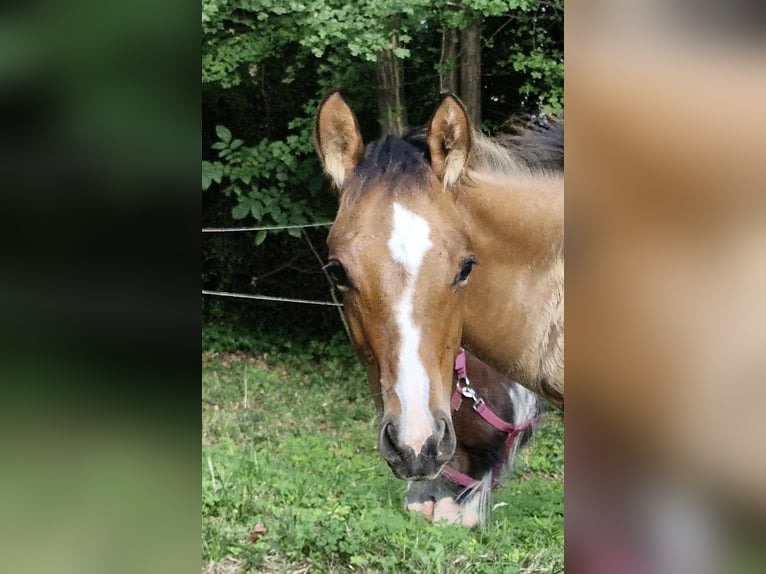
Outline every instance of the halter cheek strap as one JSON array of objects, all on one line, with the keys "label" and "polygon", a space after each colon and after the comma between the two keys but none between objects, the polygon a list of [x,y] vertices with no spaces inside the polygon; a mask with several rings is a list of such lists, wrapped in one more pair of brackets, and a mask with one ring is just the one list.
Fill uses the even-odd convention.
[{"label": "halter cheek strap", "polygon": [[[449,479],[451,481],[461,486],[471,489],[475,487],[482,488],[484,484],[470,476],[459,471],[450,466],[446,466],[442,471],[442,475]],[[494,478],[493,480],[493,487],[494,485]]]},{"label": "halter cheek strap", "polygon": [[459,381],[462,380],[468,381],[466,363],[466,355],[465,351],[461,346],[455,359],[454,368],[456,374]]},{"label": "halter cheek strap", "polygon": [[[493,488],[499,484],[499,476],[503,466],[515,442],[517,436],[522,432],[533,428],[539,422],[540,414],[526,423],[518,426],[503,420],[491,409],[470,384],[467,374],[465,350],[461,347],[455,360],[455,370],[458,380],[451,399],[451,406],[453,413],[461,407],[463,397],[473,400],[473,409],[490,425],[507,435],[503,450],[503,455],[496,465],[493,470]],[[462,486],[470,488],[482,487],[481,482],[447,465],[442,472],[445,477]]]}]

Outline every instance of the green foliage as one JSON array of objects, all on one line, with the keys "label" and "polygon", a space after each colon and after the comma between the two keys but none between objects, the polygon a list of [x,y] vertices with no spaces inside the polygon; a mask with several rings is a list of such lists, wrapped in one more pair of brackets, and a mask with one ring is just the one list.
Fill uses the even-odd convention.
[{"label": "green foliage", "polygon": [[[307,197],[316,197],[325,184],[317,160],[314,156],[310,141],[306,134],[288,136],[285,140],[271,141],[264,139],[257,145],[248,148],[241,139],[232,139],[232,134],[226,127],[218,125],[215,130],[220,140],[210,146],[218,153],[218,161],[204,161],[202,165],[202,189],[207,190],[213,182],[220,183],[223,195],[237,199],[231,211],[233,220],[240,220],[250,217],[265,225],[291,225],[308,223],[322,217],[327,218],[332,216],[311,207],[306,197],[296,197],[296,190],[307,192]],[[255,244],[259,244],[265,239],[267,231],[257,234]],[[288,229],[288,234],[299,237],[300,229]]]},{"label": "green foliage", "polygon": [[[482,19],[483,131],[495,131],[514,113],[560,112],[563,106],[563,0],[469,0],[459,3],[446,0],[364,0],[352,3],[338,0],[202,0],[203,161],[201,167],[204,225],[209,226],[255,225],[276,226],[331,220],[337,205],[311,144],[316,106],[331,88],[340,84],[356,112],[365,141],[379,137],[375,62],[380,51],[390,47],[392,35],[398,40],[395,56],[403,60],[407,116],[413,127],[427,120],[438,99],[438,78],[442,32],[446,29],[461,29],[477,18]],[[268,261],[278,266],[294,257],[297,243],[276,243],[277,236],[300,236],[297,229],[280,232],[261,232],[240,242],[206,238],[203,247],[203,278],[206,288],[242,290]],[[253,256],[253,244],[260,245],[269,237],[268,249],[285,249],[281,253]]]},{"label": "green foliage", "polygon": [[[379,51],[390,47],[390,35],[399,34],[399,41],[405,45],[412,39],[407,33],[417,17],[427,13],[430,3],[424,0],[402,0],[387,2],[376,0],[365,0],[351,3],[339,0],[326,0],[309,2],[272,0],[204,0],[202,13],[203,35],[203,82],[216,83],[225,88],[235,86],[242,82],[257,69],[258,62],[276,56],[290,47],[297,47],[316,58],[321,58],[334,49],[342,49],[353,59],[375,62]],[[397,57],[409,57],[409,50],[403,47],[397,53]]]},{"label": "green foliage", "polygon": [[[493,497],[497,507],[486,532],[429,524],[422,517],[402,510],[405,482],[395,479],[377,451],[375,415],[363,372],[344,337],[316,339],[311,343],[290,346],[257,336],[248,338],[252,353],[206,353],[203,357],[203,450],[202,454],[203,562],[238,564],[241,572],[294,571],[307,566],[313,572],[435,572],[456,573],[557,572],[563,570],[563,503],[562,422],[559,415],[549,414],[531,444],[521,452],[517,472]],[[252,540],[247,536],[257,523],[266,526],[266,532]]]},{"label": "green foliage", "polygon": [[298,2],[287,2],[264,0],[202,0],[202,29],[203,33],[202,72],[203,83],[215,83],[224,89],[239,85],[249,75],[255,75],[258,62],[278,54],[280,50],[293,41],[296,28],[294,20],[297,15],[307,10],[306,6]]},{"label": "green foliage", "polygon": [[[512,105],[512,100],[520,98],[520,107],[527,112],[535,113],[539,111],[556,114],[563,112],[564,55],[563,36],[563,0],[551,2],[538,2],[530,0],[519,3],[518,9],[508,15],[485,21],[484,31],[485,45],[484,52],[485,60],[493,63],[484,71],[491,100],[500,102],[505,106]],[[514,89],[512,93],[508,93],[509,78]]]},{"label": "green foliage", "polygon": [[554,60],[539,47],[528,53],[524,53],[516,45],[518,51],[514,51],[510,59],[515,70],[523,73],[527,78],[521,86],[519,92],[523,97],[536,99],[541,110],[553,114],[559,114],[563,109],[563,75],[564,71],[563,60]]}]

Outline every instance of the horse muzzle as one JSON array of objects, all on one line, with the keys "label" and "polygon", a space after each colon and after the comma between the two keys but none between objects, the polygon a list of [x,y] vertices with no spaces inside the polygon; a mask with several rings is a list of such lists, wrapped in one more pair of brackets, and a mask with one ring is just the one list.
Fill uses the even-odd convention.
[{"label": "horse muzzle", "polygon": [[451,420],[443,414],[436,418],[436,431],[426,438],[417,454],[413,448],[402,441],[400,437],[399,427],[396,421],[389,417],[383,419],[378,439],[378,447],[384,459],[389,465],[392,471],[398,478],[408,480],[425,480],[435,478],[452,457],[456,447],[456,437]]}]

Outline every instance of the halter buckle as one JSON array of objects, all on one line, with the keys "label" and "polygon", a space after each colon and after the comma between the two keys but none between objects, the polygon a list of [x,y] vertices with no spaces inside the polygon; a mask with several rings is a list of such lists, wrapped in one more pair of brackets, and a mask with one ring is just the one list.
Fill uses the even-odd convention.
[{"label": "halter buckle", "polygon": [[460,387],[460,391],[463,397],[473,400],[473,408],[476,409],[485,401],[477,395],[475,390],[470,386],[470,382],[467,377],[464,379],[465,385]]}]

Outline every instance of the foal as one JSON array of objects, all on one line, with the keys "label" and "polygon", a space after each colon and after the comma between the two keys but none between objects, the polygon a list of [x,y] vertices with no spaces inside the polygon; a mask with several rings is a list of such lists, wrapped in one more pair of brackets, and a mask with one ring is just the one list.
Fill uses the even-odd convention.
[{"label": "foal", "polygon": [[[516,453],[530,438],[544,404],[537,395],[499,373],[469,353],[465,353],[465,372],[456,372],[456,390],[453,396],[453,420],[457,441],[455,453],[441,475],[434,479],[419,481],[409,481],[405,497],[405,505],[408,510],[422,514],[432,521],[446,520],[469,528],[486,522],[491,509],[491,492],[503,475],[512,472]],[[500,431],[481,416],[475,409],[478,401],[483,401],[490,411],[514,428],[510,433]],[[478,399],[472,400],[470,392],[461,397],[460,387],[472,389]]]},{"label": "foal", "polygon": [[408,480],[430,480],[438,477],[455,452],[456,440],[451,411],[454,359],[461,343],[495,369],[563,408],[564,278],[563,253],[563,128],[521,135],[514,145],[500,145],[474,130],[460,101],[445,95],[421,136],[389,137],[364,145],[354,113],[338,92],[332,92],[320,106],[314,135],[317,149],[339,202],[338,214],[328,236],[328,273],[343,296],[343,310],[355,350],[363,365],[379,411],[378,449],[396,476]]}]

